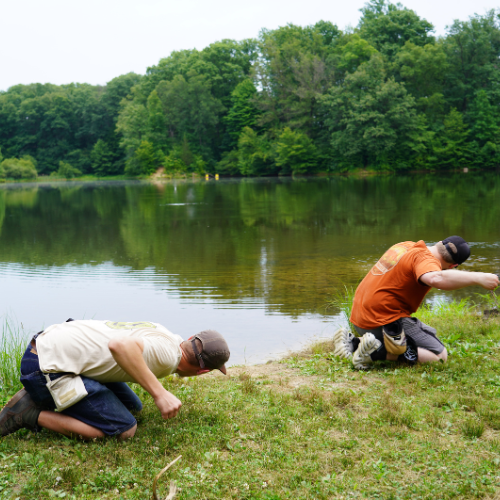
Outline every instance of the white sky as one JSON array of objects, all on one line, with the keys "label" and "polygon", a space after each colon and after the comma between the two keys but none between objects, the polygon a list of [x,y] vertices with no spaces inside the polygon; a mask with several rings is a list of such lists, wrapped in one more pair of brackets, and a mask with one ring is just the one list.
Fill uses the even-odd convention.
[{"label": "white sky", "polygon": [[[49,82],[57,84],[80,82],[103,84],[115,77],[131,71],[143,74],[148,66],[155,65],[174,50],[195,48],[201,49],[213,42],[226,38],[238,40],[257,36],[261,28],[273,29],[291,23],[303,26],[313,24],[321,19],[331,21],[341,29],[357,25],[365,0],[253,0],[249,2],[229,0],[87,0],[1,0],[0,54],[0,91],[18,83]],[[435,25],[437,34],[445,34],[445,27],[455,19],[465,20],[475,13],[482,14],[498,5],[492,0],[403,0],[401,3]]]}]

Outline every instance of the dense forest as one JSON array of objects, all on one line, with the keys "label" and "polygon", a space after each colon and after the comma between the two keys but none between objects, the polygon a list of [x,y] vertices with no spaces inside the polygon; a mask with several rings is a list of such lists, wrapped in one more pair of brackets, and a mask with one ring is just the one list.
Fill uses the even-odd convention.
[{"label": "dense forest", "polygon": [[420,170],[453,170],[459,168],[490,168],[500,165],[500,16],[493,11],[451,24],[444,37],[433,37],[433,25],[409,9],[383,0],[373,0],[362,8],[359,26],[342,31],[328,20],[304,27],[289,25],[273,30],[262,29],[259,38],[240,41],[222,40],[203,49],[174,52],[140,76],[132,73],[116,77],[104,86],[84,84],[53,85],[49,84],[15,85],[0,95],[0,176],[29,178],[39,174],[72,177],[84,174],[145,176],[164,166],[166,172],[206,172],[249,176],[346,172],[361,168],[379,171]]}]

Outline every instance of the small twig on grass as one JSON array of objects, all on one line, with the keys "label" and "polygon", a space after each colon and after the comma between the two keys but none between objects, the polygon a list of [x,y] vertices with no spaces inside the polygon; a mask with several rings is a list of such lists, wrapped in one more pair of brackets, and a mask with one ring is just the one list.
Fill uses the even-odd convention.
[{"label": "small twig on grass", "polygon": [[[174,464],[179,460],[180,460],[182,456],[179,456],[159,472],[154,479],[153,484],[153,500],[161,500],[157,494],[156,487],[158,479]],[[170,489],[169,493],[165,499],[166,500],[172,500],[176,493],[177,489],[175,483],[172,481],[170,484]]]}]

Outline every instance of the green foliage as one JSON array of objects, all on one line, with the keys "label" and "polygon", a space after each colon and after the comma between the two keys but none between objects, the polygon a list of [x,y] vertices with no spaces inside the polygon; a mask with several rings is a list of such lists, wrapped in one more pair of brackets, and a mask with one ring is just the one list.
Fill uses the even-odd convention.
[{"label": "green foliage", "polygon": [[467,139],[469,132],[463,120],[463,115],[453,108],[444,120],[444,129],[436,135],[433,144],[433,148],[436,167],[441,169],[461,167],[467,166],[470,162],[471,153]]},{"label": "green foliage", "polygon": [[186,136],[184,136],[182,143],[175,145],[168,155],[163,159],[163,165],[167,172],[176,173],[191,173],[196,172],[203,175],[206,173],[206,163],[201,155],[195,154],[192,151]]},{"label": "green foliage", "polygon": [[405,43],[409,41],[416,45],[422,46],[433,42],[433,37],[428,34],[434,30],[433,25],[421,18],[413,11],[404,7],[400,4],[393,4],[384,0],[370,0],[361,11],[363,15],[359,24],[359,32],[362,38],[368,41],[378,50],[390,57],[394,56]]},{"label": "green foliage", "polygon": [[146,136],[148,140],[158,148],[163,148],[166,146],[167,138],[167,133],[166,118],[163,112],[162,105],[156,90],[154,90],[149,96],[147,100],[148,120],[147,131]]},{"label": "green foliage", "polygon": [[334,296],[333,300],[330,301],[329,306],[339,310],[342,316],[343,321],[350,329],[353,333],[357,335],[354,329],[351,325],[350,320],[355,292],[355,288],[351,286],[349,287],[344,285],[343,289],[342,289]]},{"label": "green foliage", "polygon": [[456,20],[449,29],[449,34],[443,41],[443,46],[450,66],[445,75],[446,82],[444,95],[450,106],[456,107],[458,111],[465,113],[474,99],[476,92],[480,89],[493,94],[498,103],[498,85],[499,79],[498,60],[500,53],[500,22],[496,13],[492,10],[482,16],[474,15],[467,21]]},{"label": "green foliage", "polygon": [[340,73],[347,72],[352,73],[363,63],[368,61],[377,51],[370,43],[362,38],[358,34],[355,33],[345,36],[342,41],[338,45],[341,50],[337,64],[337,68]]},{"label": "green foliage", "polygon": [[230,146],[233,147],[237,145],[239,136],[244,127],[254,127],[258,115],[258,111],[253,101],[257,95],[257,90],[250,79],[246,79],[237,85],[231,95],[231,99],[232,105],[225,119],[228,129],[228,133],[230,137]]},{"label": "green foliage", "polygon": [[315,127],[315,114],[318,99],[333,82],[334,72],[329,60],[336,52],[334,47],[342,32],[330,23],[320,22],[313,26],[301,27],[290,24],[273,31],[261,30],[260,42],[261,58],[255,66],[255,76],[261,90],[256,101],[261,113],[258,124],[262,126],[280,128],[285,125],[312,135]]},{"label": "green foliage", "polygon": [[2,318],[2,328],[0,338],[0,390],[3,396],[10,396],[14,394],[22,387],[19,379],[21,360],[24,353],[26,341],[24,333],[21,328],[18,327],[15,322],[8,318]]},{"label": "green foliage", "polygon": [[23,157],[27,155],[35,159],[38,165],[33,162],[40,173],[47,174],[58,169],[59,161],[67,161],[88,173],[90,169],[89,155],[94,145],[101,138],[114,146],[115,161],[120,162],[123,156],[115,130],[121,100],[130,93],[131,86],[139,81],[139,75],[129,74],[115,78],[104,87],[85,84],[71,84],[59,86],[48,84],[17,85],[0,94],[0,142],[4,149],[4,155],[8,157]]},{"label": "green foliage", "polygon": [[113,152],[107,143],[103,140],[99,139],[94,146],[91,153],[92,169],[95,174],[99,176],[112,175],[117,173],[115,166],[116,164]]},{"label": "green foliage", "polygon": [[277,174],[278,170],[275,160],[275,153],[272,147],[266,136],[258,136],[256,132],[249,127],[245,127],[242,132],[239,139],[238,146],[239,169],[242,175],[256,176]]},{"label": "green foliage", "polygon": [[280,174],[302,174],[313,171],[317,163],[317,152],[314,143],[303,133],[297,131],[293,131],[287,127],[279,137],[277,141],[276,150],[276,166],[281,167]]},{"label": "green foliage", "polygon": [[428,44],[421,46],[408,41],[396,55],[394,59],[395,72],[404,83],[408,92],[415,97],[418,109],[423,111],[434,121],[442,116],[445,100],[443,96],[446,73],[449,67],[447,57],[442,44]]},{"label": "green foliage", "polygon": [[129,175],[149,175],[155,172],[162,164],[163,159],[158,153],[151,142],[143,140],[135,152],[133,158],[129,161],[125,170],[125,173]]},{"label": "green foliage", "polygon": [[52,173],[51,176],[59,177],[69,179],[83,175],[82,172],[78,169],[74,167],[70,164],[62,161],[59,163],[59,167],[57,171]]},{"label": "green foliage", "polygon": [[13,158],[2,160],[1,166],[1,170],[5,178],[18,179],[37,179],[37,173],[36,169],[31,160],[24,158],[19,159]]},{"label": "green foliage", "polygon": [[473,117],[471,135],[474,139],[471,145],[474,157],[478,161],[485,167],[492,167],[497,166],[500,162],[500,129],[496,111],[490,103],[486,91],[480,90],[477,94],[473,105],[471,114]]},{"label": "green foliage", "polygon": [[383,60],[380,55],[374,54],[368,62],[362,64],[354,73],[347,75],[342,86],[332,87],[322,101],[326,117],[325,122],[331,133],[331,144],[339,166],[343,169],[351,165],[364,168],[370,167],[382,169],[395,168],[398,160],[404,159],[405,151],[400,150],[405,146],[409,148],[412,136],[419,128],[419,122],[415,108],[414,98],[407,93],[405,87],[391,78],[386,78]]},{"label": "green foliage", "polygon": [[224,152],[221,159],[217,164],[215,168],[215,172],[225,175],[237,175],[241,172],[238,165],[239,163],[239,154],[237,148],[229,152]]}]

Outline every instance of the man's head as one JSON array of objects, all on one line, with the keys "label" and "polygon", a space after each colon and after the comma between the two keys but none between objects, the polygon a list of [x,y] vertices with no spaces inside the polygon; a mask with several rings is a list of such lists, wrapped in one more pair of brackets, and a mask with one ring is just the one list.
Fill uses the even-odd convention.
[{"label": "man's head", "polygon": [[199,375],[215,369],[217,369],[226,375],[226,370],[225,363],[229,360],[230,352],[227,343],[223,336],[215,330],[207,330],[190,337],[188,340],[181,343],[181,348],[183,352],[183,359],[179,365],[177,372],[181,375]]},{"label": "man's head", "polygon": [[435,244],[443,261],[449,265],[449,268],[456,267],[466,261],[470,255],[470,248],[466,241],[459,236],[451,236]]}]

